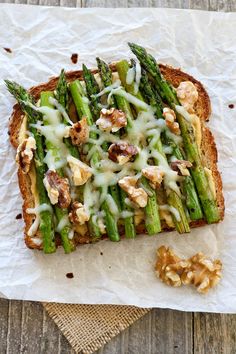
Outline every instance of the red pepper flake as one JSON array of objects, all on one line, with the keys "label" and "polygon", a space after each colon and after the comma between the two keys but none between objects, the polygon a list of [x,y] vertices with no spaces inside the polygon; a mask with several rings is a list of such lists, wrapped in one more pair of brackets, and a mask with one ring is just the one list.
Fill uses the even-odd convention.
[{"label": "red pepper flake", "polygon": [[71,56],[71,60],[73,64],[76,64],[78,60],[78,54],[77,53],[73,53]]},{"label": "red pepper flake", "polygon": [[16,218],[17,220],[22,219],[22,214],[20,213],[16,215]]},{"label": "red pepper flake", "polygon": [[9,48],[3,48],[6,52],[11,53],[12,53],[12,50]]},{"label": "red pepper flake", "polygon": [[74,274],[71,272],[72,273],[68,273],[67,272],[66,277],[70,279],[74,278]]},{"label": "red pepper flake", "polygon": [[234,104],[230,104],[227,106],[231,109],[235,108],[234,107]]}]

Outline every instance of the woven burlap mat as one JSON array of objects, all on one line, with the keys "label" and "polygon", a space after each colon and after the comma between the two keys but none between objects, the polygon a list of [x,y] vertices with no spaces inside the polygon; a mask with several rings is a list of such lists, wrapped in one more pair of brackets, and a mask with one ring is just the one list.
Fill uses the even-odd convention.
[{"label": "woven burlap mat", "polygon": [[81,352],[84,354],[90,354],[97,350],[112,339],[115,336],[149,311],[150,309],[131,306],[101,305],[78,305],[51,303],[42,303],[49,315],[55,322],[76,352]]}]

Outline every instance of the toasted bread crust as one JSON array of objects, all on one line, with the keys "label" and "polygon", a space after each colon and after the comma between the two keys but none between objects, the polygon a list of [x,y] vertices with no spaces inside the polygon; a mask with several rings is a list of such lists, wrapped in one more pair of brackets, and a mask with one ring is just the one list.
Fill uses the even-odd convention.
[{"label": "toasted bread crust", "polygon": [[[183,81],[192,81],[198,90],[198,101],[196,102],[195,111],[201,120],[202,130],[202,142],[201,144],[202,156],[205,166],[211,169],[217,192],[217,204],[219,208],[221,219],[222,220],[224,216],[224,199],[222,187],[222,181],[221,176],[217,168],[217,151],[213,135],[209,129],[205,126],[205,122],[209,120],[211,112],[211,106],[209,97],[205,89],[201,83],[191,76],[179,70],[166,65],[160,64],[160,69],[166,80],[176,87]],[[18,168],[18,177],[20,190],[23,198],[23,216],[25,223],[25,243],[30,248],[41,249],[41,246],[35,244],[32,239],[27,234],[35,216],[26,213],[26,209],[34,207],[34,197],[31,192],[31,179],[28,174],[23,174],[21,168]],[[17,148],[19,144],[18,136],[23,120],[23,116],[19,104],[14,104],[9,126],[10,141],[13,147]],[[54,90],[56,88],[58,77],[52,77],[48,82],[31,88],[29,92],[38,100],[42,91]],[[69,83],[77,79],[83,80],[82,71],[77,71],[66,72],[66,76]],[[77,235],[75,239],[76,244],[82,244],[92,242],[90,235],[81,236]],[[205,219],[191,222],[191,228],[202,226],[206,224]],[[143,224],[137,226],[137,233],[145,233],[145,228]],[[116,71],[115,64],[111,64],[110,66],[113,71]],[[174,230],[167,227],[164,227],[163,231],[169,231]],[[57,239],[57,244],[60,244],[60,240]],[[93,70],[93,73],[97,73],[97,70]],[[124,233],[122,229],[120,229],[122,235]]]}]

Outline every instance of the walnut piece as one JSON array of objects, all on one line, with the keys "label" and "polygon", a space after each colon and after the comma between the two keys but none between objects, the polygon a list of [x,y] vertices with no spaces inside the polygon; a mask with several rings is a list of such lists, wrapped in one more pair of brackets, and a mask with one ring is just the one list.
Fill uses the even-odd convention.
[{"label": "walnut piece", "polygon": [[117,162],[121,165],[125,164],[127,162],[137,155],[138,151],[138,149],[133,145],[129,144],[126,142],[117,142],[119,143],[115,143],[111,144],[108,150],[108,155],[109,159],[113,161],[113,162]]},{"label": "walnut piece", "polygon": [[67,178],[61,177],[59,176],[57,172],[52,170],[48,170],[44,177],[43,182],[48,194],[51,204],[55,205],[56,203],[61,208],[66,208],[70,205],[71,201],[71,198],[69,190],[69,182]]},{"label": "walnut piece", "polygon": [[208,258],[202,253],[198,253],[189,259],[191,266],[185,269],[181,277],[182,283],[185,285],[192,284],[196,287],[198,292],[203,293],[207,293],[209,289],[216,286],[219,282],[221,278],[222,262],[218,260],[213,261]]},{"label": "walnut piece", "polygon": [[114,108],[108,109],[103,108],[100,113],[100,116],[96,123],[99,127],[99,129],[108,132],[116,132],[123,127],[127,126],[127,121],[126,114],[122,111]]},{"label": "walnut piece", "polygon": [[184,81],[180,83],[176,90],[177,96],[180,102],[185,109],[190,113],[194,113],[194,105],[198,99],[198,92],[196,86],[190,81]]},{"label": "walnut piece", "polygon": [[163,110],[163,116],[165,119],[166,124],[168,128],[169,128],[171,132],[177,135],[180,135],[181,132],[180,131],[179,125],[176,121],[176,117],[175,112],[171,109],[167,107],[166,106]]},{"label": "walnut piece", "polygon": [[144,208],[147,204],[148,195],[147,194],[144,190],[143,188],[138,188],[137,185],[137,179],[134,177],[130,177],[128,176],[123,178],[118,181],[119,186],[126,192],[131,200],[136,203],[139,207]]},{"label": "walnut piece", "polygon": [[80,145],[86,143],[89,137],[89,126],[88,126],[86,117],[83,117],[81,120],[73,124],[74,125],[70,128],[69,135],[71,138],[72,144],[78,146],[76,145]]},{"label": "walnut piece", "polygon": [[177,287],[183,285],[193,284],[197,289],[198,293],[207,293],[209,289],[214,287],[220,282],[221,276],[222,264],[220,260],[215,260],[213,261],[208,258],[202,253],[198,253],[192,257],[186,260],[182,259],[175,254],[172,249],[162,246],[157,250],[157,261],[155,269],[158,276],[163,282],[169,285]]},{"label": "walnut piece", "polygon": [[24,174],[27,174],[29,172],[31,164],[31,162],[33,159],[34,152],[36,149],[36,142],[34,138],[32,137],[28,137],[18,146],[17,151],[16,158],[16,162],[18,163],[22,170]]},{"label": "walnut piece", "polygon": [[162,182],[164,176],[164,172],[162,171],[161,171],[160,167],[156,166],[149,166],[147,167],[142,169],[142,174],[149,180],[150,180],[153,185],[154,188],[159,188]]},{"label": "walnut piece", "polygon": [[183,176],[189,176],[190,174],[188,168],[190,168],[192,167],[192,163],[190,161],[182,160],[175,160],[170,163],[170,167],[175,171],[178,172],[178,175]]},{"label": "walnut piece", "polygon": [[72,223],[75,224],[83,225],[87,221],[88,221],[90,216],[89,215],[86,211],[83,204],[77,201],[76,201],[72,203],[71,207],[71,211],[69,214],[69,218]]},{"label": "walnut piece", "polygon": [[92,175],[92,170],[88,165],[77,159],[71,156],[67,156],[67,161],[71,169],[72,173],[72,177],[74,185],[77,186],[85,184],[87,181]]}]

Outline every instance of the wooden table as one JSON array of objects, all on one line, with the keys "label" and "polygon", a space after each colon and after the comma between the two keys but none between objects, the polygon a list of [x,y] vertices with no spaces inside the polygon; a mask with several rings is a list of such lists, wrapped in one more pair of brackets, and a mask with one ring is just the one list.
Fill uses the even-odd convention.
[{"label": "wooden table", "polygon": [[[199,313],[190,313],[168,310],[154,309],[147,315],[116,337],[96,353],[103,354],[118,354],[122,353],[147,354],[232,354],[236,354],[236,315],[230,315]],[[24,301],[11,301],[0,299],[0,354],[33,354],[70,354],[74,353],[70,346],[53,321],[47,314],[40,303]],[[167,7],[200,9],[216,11],[236,11],[236,0],[227,1],[221,0],[181,0],[141,0],[137,1],[133,0],[20,0],[0,0],[0,2],[45,5],[79,7]]]}]

